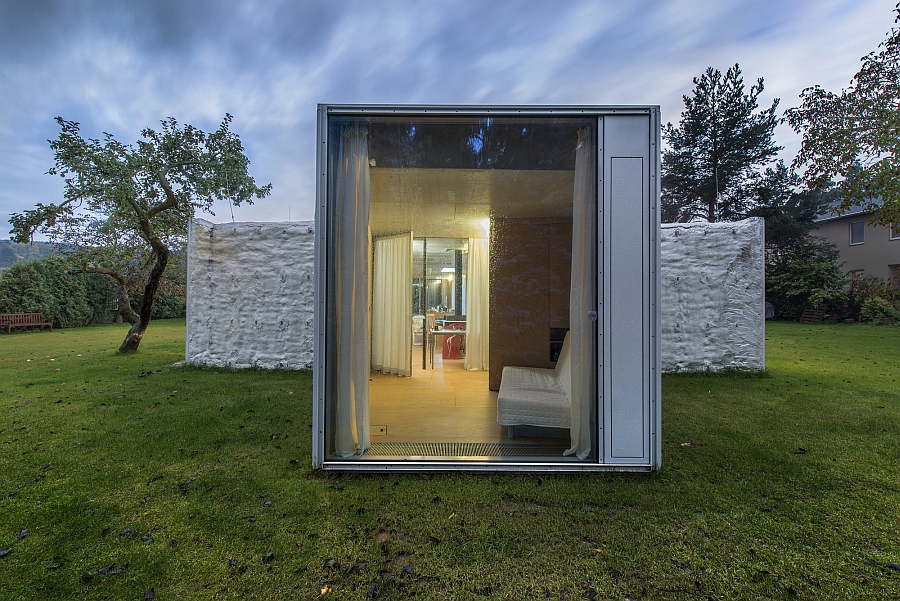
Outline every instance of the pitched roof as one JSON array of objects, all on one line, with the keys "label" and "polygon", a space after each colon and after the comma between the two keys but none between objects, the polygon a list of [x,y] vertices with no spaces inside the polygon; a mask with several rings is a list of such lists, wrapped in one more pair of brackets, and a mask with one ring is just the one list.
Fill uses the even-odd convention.
[{"label": "pitched roof", "polygon": [[[824,213],[818,216],[815,221],[817,223],[822,223],[854,216],[870,215],[874,212],[859,206],[852,206],[845,212],[839,213],[840,207],[842,200],[837,200],[824,205]],[[870,203],[879,206],[883,204],[882,197],[871,199],[866,199],[866,204]]]}]

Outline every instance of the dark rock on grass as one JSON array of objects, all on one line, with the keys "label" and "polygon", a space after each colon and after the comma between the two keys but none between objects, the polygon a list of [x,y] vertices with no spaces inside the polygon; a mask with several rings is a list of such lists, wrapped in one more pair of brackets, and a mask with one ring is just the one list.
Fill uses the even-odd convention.
[{"label": "dark rock on grass", "polygon": [[146,601],[153,599],[155,595],[155,591],[152,587],[144,593],[143,600]]},{"label": "dark rock on grass", "polygon": [[274,552],[270,551],[263,556],[262,560],[261,560],[263,564],[267,564],[271,562],[274,558]]},{"label": "dark rock on grass", "polygon": [[13,550],[12,546],[11,548],[4,549],[0,550],[0,557],[3,557],[10,554]]},{"label": "dark rock on grass", "polygon": [[29,530],[27,529],[23,529],[17,537],[17,540],[20,540],[24,538],[29,535]]},{"label": "dark rock on grass", "polygon": [[895,563],[891,562],[886,564],[886,567],[893,570],[900,571],[900,564]]}]

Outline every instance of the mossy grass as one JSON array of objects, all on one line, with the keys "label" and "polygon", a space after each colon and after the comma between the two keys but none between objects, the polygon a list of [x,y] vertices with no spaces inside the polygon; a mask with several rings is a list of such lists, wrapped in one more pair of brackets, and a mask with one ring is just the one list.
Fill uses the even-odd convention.
[{"label": "mossy grass", "polygon": [[311,470],[311,376],[304,372],[204,369],[172,365],[183,358],[184,321],[154,321],[136,355],[115,352],[126,331],[121,325],[0,336],[0,549],[13,549],[0,559],[0,599],[141,599],[153,588],[153,599],[365,599],[369,595],[381,599],[583,599],[895,599],[900,597],[900,572],[888,566],[900,561],[900,327],[770,323],[767,327],[768,371],[763,375],[679,374],[663,378],[663,470],[652,474],[337,474]]}]

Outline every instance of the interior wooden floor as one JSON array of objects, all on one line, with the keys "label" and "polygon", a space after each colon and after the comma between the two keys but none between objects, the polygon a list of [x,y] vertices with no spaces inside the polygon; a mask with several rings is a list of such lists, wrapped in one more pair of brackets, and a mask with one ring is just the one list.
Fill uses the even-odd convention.
[{"label": "interior wooden floor", "polygon": [[[373,373],[369,382],[371,442],[457,442],[561,445],[559,438],[517,436],[510,441],[507,427],[497,423],[497,392],[488,390],[488,371],[468,371],[464,369],[465,359],[443,360],[440,355],[440,349],[435,353],[434,368],[422,369],[421,346],[413,349],[413,377],[404,377]],[[379,426],[386,426],[387,433],[383,435],[379,433]]]}]

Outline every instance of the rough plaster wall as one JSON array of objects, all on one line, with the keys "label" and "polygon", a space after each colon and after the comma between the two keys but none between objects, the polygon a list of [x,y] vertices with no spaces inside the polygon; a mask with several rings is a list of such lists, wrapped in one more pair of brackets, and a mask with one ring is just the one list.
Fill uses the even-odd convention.
[{"label": "rough plaster wall", "polygon": [[186,361],[192,364],[214,366],[307,369],[313,366],[314,246],[313,222],[213,224],[202,220],[194,220],[191,227],[188,255],[188,338],[186,344]]},{"label": "rough plaster wall", "polygon": [[661,228],[661,367],[665,371],[708,370],[716,371],[728,368],[765,370],[764,281],[764,222],[760,217],[732,223],[714,223],[665,224]]},{"label": "rough plaster wall", "polygon": [[[313,365],[313,331],[314,238],[312,222],[218,224],[195,220],[192,225],[189,259],[187,362],[199,365],[304,369]],[[763,220],[752,219],[739,222],[714,224],[700,223],[663,225],[661,239],[661,351],[663,371],[740,369],[765,370]]]}]

